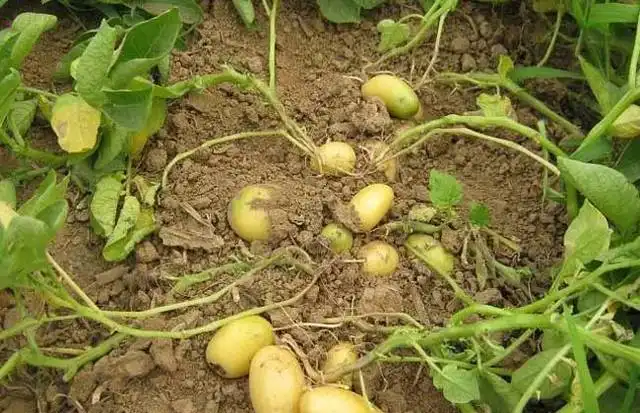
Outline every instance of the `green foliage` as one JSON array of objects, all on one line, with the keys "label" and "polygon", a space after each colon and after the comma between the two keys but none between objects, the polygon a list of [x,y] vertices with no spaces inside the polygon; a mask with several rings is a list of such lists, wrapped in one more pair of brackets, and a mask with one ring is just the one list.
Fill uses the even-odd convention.
[{"label": "green foliage", "polygon": [[453,403],[461,404],[462,403],[467,403],[480,398],[480,391],[477,376],[472,371],[461,369],[454,365],[448,364],[439,372],[434,372],[433,381],[434,386],[442,391],[446,399]]},{"label": "green foliage", "polygon": [[469,222],[473,225],[480,227],[488,227],[491,223],[491,215],[489,210],[487,206],[481,203],[472,202],[469,212]]},{"label": "green foliage", "polygon": [[244,23],[248,27],[252,27],[255,22],[255,11],[253,5],[252,0],[233,0],[233,4],[236,10]]},{"label": "green foliage", "polygon": [[479,389],[481,396],[481,400],[489,406],[494,413],[512,413],[520,397],[520,393],[508,382],[494,373],[485,369],[478,369],[478,379]]},{"label": "green foliage", "polygon": [[587,264],[594,260],[609,250],[612,232],[609,228],[608,223],[604,215],[587,200],[582,207],[577,217],[573,221],[565,233],[564,237],[565,255],[565,260],[576,259],[583,264]]},{"label": "green foliage", "polygon": [[462,186],[456,179],[454,176],[432,169],[429,176],[429,195],[431,201],[435,207],[441,210],[449,210],[460,203],[462,199]]},{"label": "green foliage", "polygon": [[377,26],[377,29],[381,36],[378,48],[378,51],[383,52],[394,48],[404,43],[409,39],[411,32],[410,27],[404,23],[396,22],[391,19],[380,20]]},{"label": "green foliage", "polygon": [[[512,380],[512,386],[522,393],[531,385],[534,380],[556,355],[559,350],[547,350],[538,353],[529,359],[518,369],[513,373]],[[543,381],[541,385],[537,390],[536,394],[538,399],[550,399],[559,395],[569,387],[573,376],[571,367],[562,361],[554,366],[550,373]]]},{"label": "green foliage", "polygon": [[316,0],[322,14],[326,19],[334,23],[360,23],[362,10],[366,10],[374,8],[381,4],[386,0]]}]

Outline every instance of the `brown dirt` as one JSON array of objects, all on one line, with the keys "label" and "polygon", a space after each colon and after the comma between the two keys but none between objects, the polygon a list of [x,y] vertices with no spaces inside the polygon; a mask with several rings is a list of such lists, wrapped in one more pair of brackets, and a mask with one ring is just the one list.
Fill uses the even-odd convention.
[{"label": "brown dirt", "polygon": [[[227,202],[246,184],[276,184],[284,187],[295,208],[282,212],[289,226],[279,245],[311,246],[321,227],[331,221],[330,202],[335,199],[346,202],[365,184],[383,181],[381,174],[342,178],[316,176],[308,166],[308,161],[283,140],[257,139],[204,150],[177,165],[170,174],[168,188],[161,194],[157,216],[162,226],[190,236],[182,245],[157,235],[144,242],[124,264],[106,264],[100,257],[101,240],[90,231],[85,197],[71,194],[72,212],[51,253],[103,308],[141,309],[171,301],[169,277],[200,271],[229,261],[230,256],[243,257],[242,243],[229,228],[226,217]],[[224,381],[205,364],[204,351],[209,335],[171,341],[130,340],[105,358],[82,370],[69,385],[56,373],[27,369],[15,378],[13,386],[0,388],[0,409],[4,412],[64,412],[79,411],[111,413],[119,412],[234,413],[251,412],[246,379]],[[362,66],[376,55],[376,21],[383,17],[398,16],[411,10],[401,4],[382,8],[360,25],[334,26],[321,19],[311,1],[288,2],[278,19],[278,89],[288,111],[319,145],[328,140],[344,140],[356,145],[370,138],[385,139],[405,124],[390,117],[374,103],[362,101],[358,82],[344,76],[358,76]],[[464,184],[465,206],[472,200],[485,203],[492,210],[494,230],[518,240],[524,251],[517,257],[497,248],[496,255],[504,262],[544,269],[558,260],[564,224],[559,207],[541,207],[541,168],[525,157],[506,150],[455,137],[436,140],[402,160],[398,181],[391,184],[397,197],[389,219],[403,217],[414,203],[427,201],[427,176],[433,167],[453,174]],[[459,305],[444,282],[422,265],[408,258],[401,236],[374,233],[356,236],[354,251],[371,239],[384,238],[398,247],[402,257],[399,271],[383,281],[365,278],[349,255],[336,260],[310,247],[315,261],[332,265],[299,304],[267,314],[276,328],[332,316],[375,311],[406,311],[428,326],[442,325]],[[166,163],[178,153],[226,134],[277,127],[277,118],[258,96],[222,86],[172,103],[167,125],[149,145],[138,167],[141,174],[158,181]],[[437,70],[489,69],[495,66],[497,54],[506,50],[521,63],[530,63],[539,55],[527,33],[536,18],[515,8],[491,8],[465,3],[447,21]],[[172,80],[218,71],[223,63],[267,77],[267,19],[259,14],[259,30],[245,30],[228,2],[215,2],[187,52],[174,53]],[[148,329],[201,325],[222,316],[292,297],[310,280],[305,275],[275,267],[216,304],[179,312],[143,323]],[[363,372],[368,395],[387,413],[454,412],[453,408],[433,386],[428,375],[416,365],[375,365]],[[352,341],[362,351],[370,350],[383,337],[347,327],[331,330],[293,328],[288,331],[317,367],[327,349],[340,340]],[[47,34],[28,61],[25,79],[33,85],[48,87],[53,65],[69,45],[76,27],[63,18],[60,30]],[[427,119],[473,109],[476,92],[431,84],[419,91]],[[89,324],[68,322],[55,324],[44,332],[45,345],[80,348],[106,336]],[[528,297],[492,282],[491,290],[479,292],[475,275],[458,264],[456,278],[471,294],[479,293],[506,306]],[[419,79],[431,56],[431,42],[412,53],[384,67],[408,79]],[[216,290],[233,278],[224,274],[186,294],[191,297]],[[443,240],[454,253],[460,251],[463,234],[454,231],[443,235]],[[519,118],[535,122],[534,114],[526,107],[518,107]],[[264,254],[278,245],[251,245],[252,253]],[[0,312],[0,321],[10,326],[12,309]],[[0,308],[12,308],[11,300],[0,301]],[[202,248],[204,238],[214,247]]]}]

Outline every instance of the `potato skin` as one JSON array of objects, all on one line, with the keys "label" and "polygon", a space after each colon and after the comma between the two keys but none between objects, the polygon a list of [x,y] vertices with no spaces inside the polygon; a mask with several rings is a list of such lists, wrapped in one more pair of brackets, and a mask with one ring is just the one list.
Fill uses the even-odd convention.
[{"label": "potato skin", "polygon": [[362,267],[365,274],[375,276],[389,276],[396,270],[399,262],[399,256],[395,248],[386,242],[380,241],[372,241],[362,247],[358,253],[358,257],[364,260]]},{"label": "potato skin", "polygon": [[373,77],[363,84],[361,88],[362,95],[365,97],[378,97],[385,105],[390,115],[402,119],[409,119],[419,113],[421,107],[419,99],[417,95],[410,85],[398,77],[386,74],[382,74]]},{"label": "potato skin", "polygon": [[353,244],[353,236],[349,230],[340,224],[330,223],[323,228],[321,235],[329,244],[330,249],[337,254],[350,250]]},{"label": "potato skin", "polygon": [[392,188],[385,184],[372,184],[360,190],[352,199],[350,204],[357,217],[360,230],[367,232],[373,229],[387,213],[390,209],[393,203],[394,194]]},{"label": "potato skin", "polygon": [[303,394],[300,400],[300,408],[299,413],[382,413],[380,410],[374,407],[369,408],[365,399],[361,396],[353,392],[336,387],[328,386],[322,386],[309,390]]},{"label": "potato skin", "polygon": [[231,201],[228,208],[227,215],[228,221],[233,231],[239,236],[245,240],[250,242],[259,240],[264,241],[268,240],[271,233],[271,220],[265,205],[259,205],[260,202],[268,202],[274,198],[279,188],[269,185],[250,185],[241,189]]},{"label": "potato skin", "polygon": [[[354,347],[351,343],[341,342],[332,347],[327,353],[326,359],[322,367],[322,372],[326,375],[342,367],[354,364],[357,360],[357,354]],[[353,373],[342,376],[336,383],[342,384],[351,389],[353,382]]]},{"label": "potato skin", "polygon": [[444,247],[441,243],[431,236],[426,234],[412,234],[407,239],[405,243],[407,247],[412,248],[419,254],[420,258],[423,258],[430,267],[441,274],[448,275],[452,274],[454,267],[454,258]]},{"label": "potato skin", "polygon": [[356,155],[351,145],[344,142],[334,141],[323,144],[318,149],[318,155],[323,163],[321,172],[316,158],[312,159],[311,168],[316,171],[331,175],[341,175],[345,173],[349,173],[354,170],[356,162]]},{"label": "potato skin", "polygon": [[295,356],[287,348],[280,346],[268,346],[262,348],[254,357],[251,363],[249,378],[250,397],[255,413],[299,413],[299,401],[304,389],[304,374]]},{"label": "potato skin", "polygon": [[265,319],[259,316],[250,316],[233,321],[217,331],[209,343],[206,350],[206,358],[208,363],[216,367],[216,372],[227,378],[238,378],[249,374],[251,360],[260,349],[274,343],[275,338],[271,324]]}]

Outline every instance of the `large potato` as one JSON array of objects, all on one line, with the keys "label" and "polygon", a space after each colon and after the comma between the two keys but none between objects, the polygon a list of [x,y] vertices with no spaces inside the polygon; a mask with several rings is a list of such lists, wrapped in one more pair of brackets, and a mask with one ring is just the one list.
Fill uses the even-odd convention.
[{"label": "large potato", "polygon": [[263,347],[273,344],[275,339],[272,326],[268,321],[259,316],[250,316],[231,322],[218,330],[208,344],[206,351],[207,362],[214,366],[219,374],[228,378],[237,378],[248,375],[252,358]]},{"label": "large potato", "polygon": [[227,215],[230,226],[236,234],[247,241],[268,240],[271,234],[271,220],[268,211],[267,204],[275,198],[277,194],[278,188],[271,185],[249,185],[240,190],[236,196],[230,202]]},{"label": "large potato", "polygon": [[365,399],[361,396],[353,392],[339,388],[330,386],[322,386],[310,390],[304,393],[300,400],[300,408],[299,413],[383,413],[373,406],[370,408]]},{"label": "large potato", "polygon": [[409,119],[418,114],[421,108],[419,99],[415,92],[410,85],[398,77],[386,74],[382,74],[373,77],[362,85],[361,92],[364,97],[377,97],[384,103],[390,115],[402,119]]},{"label": "large potato", "polygon": [[348,143],[335,141],[326,143],[318,147],[318,155],[322,163],[322,169],[316,160],[313,158],[311,166],[315,171],[325,173],[331,175],[339,175],[352,172],[354,170],[356,162],[356,155],[354,150]]},{"label": "large potato", "polygon": [[300,397],[304,388],[304,374],[295,356],[285,347],[277,346],[267,346],[258,351],[251,363],[249,377],[250,397],[255,413],[298,413]]},{"label": "large potato", "polygon": [[364,232],[372,230],[388,212],[391,208],[393,202],[394,196],[392,188],[385,184],[371,184],[362,189],[354,196],[349,204],[355,216],[359,229]]}]

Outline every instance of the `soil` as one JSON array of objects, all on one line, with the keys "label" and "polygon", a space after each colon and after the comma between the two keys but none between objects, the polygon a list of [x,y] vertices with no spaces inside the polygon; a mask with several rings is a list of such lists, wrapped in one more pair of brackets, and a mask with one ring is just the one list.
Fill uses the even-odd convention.
[{"label": "soil", "polygon": [[[169,186],[161,193],[156,215],[163,230],[138,246],[136,253],[122,264],[108,264],[101,257],[102,242],[88,226],[87,198],[72,188],[69,220],[52,248],[52,254],[102,308],[139,310],[216,291],[234,278],[225,273],[178,296],[169,293],[173,277],[200,271],[252,254],[265,255],[277,247],[294,245],[307,249],[324,270],[319,282],[297,304],[264,315],[278,328],[305,321],[368,312],[407,312],[429,327],[442,326],[460,305],[444,282],[424,266],[412,260],[403,246],[403,236],[378,232],[356,235],[353,251],[372,239],[383,239],[399,248],[401,267],[391,277],[380,279],[365,278],[353,256],[332,257],[323,248],[314,248],[321,226],[332,222],[331,202],[348,200],[366,184],[385,181],[382,174],[346,177],[317,176],[309,167],[309,161],[286,141],[274,138],[249,140],[203,150],[175,166],[169,176]],[[210,334],[186,340],[128,340],[108,356],[85,368],[68,384],[57,371],[23,369],[8,386],[0,387],[0,412],[23,412],[232,413],[251,412],[247,379],[229,380],[220,378],[205,364],[204,351]],[[398,179],[391,184],[397,197],[388,219],[400,219],[417,202],[426,202],[429,171],[434,168],[453,174],[463,183],[465,197],[460,213],[465,214],[471,200],[487,204],[492,213],[492,229],[518,241],[523,251],[517,255],[501,247],[493,251],[504,263],[533,267],[541,275],[520,290],[492,281],[481,292],[474,274],[457,261],[455,279],[473,296],[503,306],[516,305],[543,291],[545,271],[560,258],[565,223],[561,208],[541,202],[541,167],[522,155],[467,139],[454,137],[435,140],[402,159]],[[407,123],[393,119],[375,102],[363,101],[360,92],[361,67],[377,55],[376,21],[416,11],[399,1],[368,14],[362,24],[336,26],[321,19],[312,1],[287,1],[278,19],[277,57],[278,91],[289,113],[317,143],[341,139],[358,147],[368,139],[387,139]],[[224,86],[172,102],[166,126],[149,144],[137,167],[139,173],[158,183],[166,163],[177,154],[218,136],[278,127],[278,119],[258,96]],[[544,25],[535,15],[514,5],[497,8],[466,2],[447,19],[436,71],[491,70],[500,53],[508,52],[521,64],[533,63],[541,54],[536,35]],[[228,1],[214,2],[186,51],[173,53],[172,81],[218,71],[224,63],[260,76],[268,76],[268,21],[258,8],[258,29],[246,30]],[[176,312],[144,322],[144,327],[158,329],[202,325],[223,316],[292,297],[311,280],[304,274],[285,268],[269,268],[255,282],[242,286],[216,304]],[[378,364],[362,372],[367,394],[386,413],[455,412],[418,365]],[[288,225],[278,243],[246,245],[231,231],[226,216],[228,203],[238,190],[249,184],[274,184],[283,187],[292,207],[277,211]],[[55,62],[67,51],[80,28],[62,12],[58,29],[45,35],[27,61],[24,78],[32,86],[49,87]],[[317,367],[328,349],[340,340],[354,343],[364,353],[384,337],[346,326],[338,329],[291,328],[278,332],[281,338],[288,333]],[[428,119],[475,109],[476,91],[429,83],[418,92]],[[97,342],[108,334],[97,326],[78,321],[53,324],[42,332],[41,345],[78,349]],[[433,43],[429,41],[413,53],[383,66],[408,80],[417,80],[430,61]],[[0,320],[6,329],[17,319],[14,304],[4,293],[0,298]],[[441,241],[459,256],[465,234],[460,229],[443,232]],[[514,102],[520,120],[535,126],[534,112]],[[565,96],[547,89],[546,100],[559,109]],[[0,348],[0,359],[19,343],[15,341]],[[366,161],[366,151],[359,149],[359,167]],[[520,137],[511,136],[533,150],[535,146]]]}]

